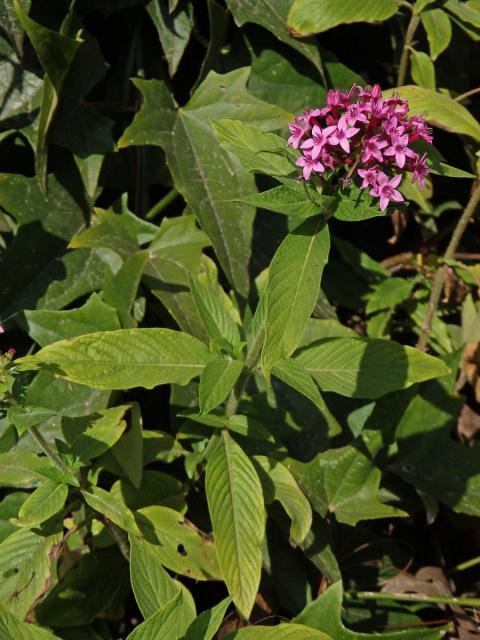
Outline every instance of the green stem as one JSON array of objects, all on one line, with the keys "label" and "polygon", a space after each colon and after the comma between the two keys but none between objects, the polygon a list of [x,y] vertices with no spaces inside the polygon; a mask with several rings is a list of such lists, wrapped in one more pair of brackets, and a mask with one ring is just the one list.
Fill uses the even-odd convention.
[{"label": "green stem", "polygon": [[70,476],[72,475],[72,472],[65,464],[61,459],[54,451],[39,432],[36,426],[30,427],[30,432],[33,438],[45,454],[59,469],[63,474]]},{"label": "green stem", "polygon": [[449,596],[429,596],[421,594],[412,594],[410,593],[400,594],[381,592],[357,592],[352,594],[345,594],[348,601],[361,600],[389,600],[416,602],[425,602],[425,603],[450,605],[464,607],[480,607],[480,598],[459,597]]},{"label": "green stem", "polygon": [[264,326],[262,325],[251,344],[246,356],[244,368],[227,401],[225,415],[229,417],[235,414],[249,379],[258,363],[264,339]]},{"label": "green stem", "polygon": [[405,82],[408,65],[409,51],[416,31],[420,23],[420,16],[412,15],[406,31],[405,39],[400,60],[397,82],[397,87],[402,86]]},{"label": "green stem", "polygon": [[152,220],[158,216],[168,205],[176,199],[179,194],[176,188],[173,188],[162,198],[147,212],[146,217],[147,220]]},{"label": "green stem", "polygon": [[451,569],[448,572],[449,575],[454,573],[463,571],[471,568],[480,564],[480,556],[478,556],[474,558],[459,564],[455,566]]},{"label": "green stem", "polygon": [[[447,264],[443,264],[437,271],[434,278],[432,289],[427,306],[427,310],[422,324],[420,336],[416,346],[423,351],[427,348],[434,315],[435,315],[441,296],[448,266]],[[461,216],[458,221],[446,250],[443,257],[442,262],[446,263],[454,258],[455,253],[468,224],[472,218],[480,201],[480,182],[477,181],[472,192],[470,199]]]}]

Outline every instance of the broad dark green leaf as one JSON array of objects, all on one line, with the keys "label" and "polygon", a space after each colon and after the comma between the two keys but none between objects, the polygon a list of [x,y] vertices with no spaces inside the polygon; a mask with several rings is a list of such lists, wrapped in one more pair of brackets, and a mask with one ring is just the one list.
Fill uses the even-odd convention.
[{"label": "broad dark green leaf", "polygon": [[231,602],[231,598],[226,598],[210,609],[202,612],[189,626],[185,635],[185,640],[212,640],[219,628],[223,620],[226,610]]},{"label": "broad dark green leaf", "polygon": [[122,405],[98,411],[96,415],[83,418],[64,419],[64,432],[68,433],[69,424],[72,432],[81,431],[72,439],[71,446],[72,451],[83,463],[87,464],[91,460],[98,457],[115,445],[121,437],[127,425],[125,418],[125,414],[129,411],[131,405]]},{"label": "broad dark green leaf", "polygon": [[344,0],[340,3],[332,3],[327,0],[294,0],[288,15],[288,25],[297,35],[306,36],[325,31],[341,24],[356,22],[374,22],[386,20],[394,15],[398,9],[398,3],[394,0],[365,0],[360,3],[356,0]]},{"label": "broad dark green leaf", "polygon": [[143,445],[142,418],[140,408],[137,403],[132,403],[130,414],[130,425],[127,431],[123,433],[121,439],[112,447],[112,454],[135,488],[139,488],[141,484],[143,476]]},{"label": "broad dark green leaf", "polygon": [[169,71],[171,77],[176,73],[179,64],[189,40],[193,26],[193,6],[189,4],[181,6],[170,13],[162,0],[150,0],[147,5],[147,10],[156,28],[166,58],[168,63]]},{"label": "broad dark green leaf", "polygon": [[60,95],[65,78],[80,45],[82,44],[82,40],[69,38],[63,31],[68,32],[68,28],[71,18],[72,5],[59,33],[50,30],[31,19],[18,0],[14,0],[15,11],[36,52],[45,73],[43,85],[42,100],[38,126],[36,149],[36,171],[42,190],[46,193],[47,183],[47,136],[58,105]]},{"label": "broad dark green leaf", "polygon": [[301,350],[297,356],[298,360],[313,377],[322,389],[351,397],[375,399],[391,391],[407,388],[414,383],[445,375],[449,372],[448,367],[440,360],[411,347],[404,346],[392,341],[376,339],[359,339],[340,338],[325,340]]},{"label": "broad dark green leaf", "polygon": [[124,503],[117,499],[109,492],[99,487],[91,487],[87,490],[82,490],[82,495],[86,502],[90,507],[110,520],[116,525],[125,531],[136,535],[140,535],[139,529],[136,523],[134,514],[128,508]]},{"label": "broad dark green leaf", "polygon": [[403,511],[380,501],[379,489],[382,473],[373,461],[381,446],[381,441],[378,434],[372,432],[373,435],[367,434],[350,445],[337,449],[331,449],[319,454],[308,463],[303,463],[292,459],[288,459],[288,467],[295,476],[317,512],[323,517],[329,512],[334,513],[338,521],[353,526],[362,520],[367,520],[408,515]]},{"label": "broad dark green leaf", "polygon": [[266,129],[278,128],[284,125],[289,117],[287,113],[252,96],[246,89],[249,69],[243,67],[223,76],[211,72],[198,88],[190,101],[184,107],[177,109],[164,84],[155,80],[135,80],[135,84],[143,94],[144,105],[118,143],[120,147],[132,145],[153,144],[164,148],[176,186],[187,202],[211,240],[221,264],[230,281],[243,296],[249,289],[248,268],[253,219],[253,210],[234,202],[235,198],[254,192],[253,178],[241,169],[237,160],[224,150],[219,150],[213,155],[210,150],[218,145],[210,120],[234,117]]},{"label": "broad dark green leaf", "polygon": [[200,374],[212,356],[201,342],[187,334],[167,329],[126,329],[121,330],[89,334],[70,340],[59,341],[45,347],[35,354],[16,360],[25,369],[45,369],[74,382],[104,389],[122,389],[140,386],[152,388],[160,384],[174,383],[185,384],[194,377]]},{"label": "broad dark green leaf", "polygon": [[291,355],[300,342],[304,329],[317,301],[323,269],[327,261],[330,245],[329,232],[323,217],[318,216],[309,219],[298,226],[284,240],[277,251],[270,266],[266,292],[265,343],[263,347],[261,360],[264,371],[269,372],[274,363]]},{"label": "broad dark green leaf", "polygon": [[366,313],[372,313],[386,309],[391,309],[405,300],[409,297],[415,284],[414,280],[408,280],[403,278],[391,277],[381,282],[375,286],[373,291],[369,297],[366,308]]},{"label": "broad dark green leaf", "polygon": [[300,624],[288,624],[282,623],[274,627],[258,625],[248,627],[240,630],[229,636],[227,640],[320,640],[335,640],[324,633]]},{"label": "broad dark green leaf", "polygon": [[313,196],[309,196],[308,188],[305,183],[305,188],[297,189],[287,185],[281,185],[265,191],[245,197],[241,200],[248,204],[261,208],[291,216],[304,218],[313,216],[321,213],[321,205],[313,200]]},{"label": "broad dark green leaf", "polygon": [[132,328],[136,327],[137,323],[130,313],[134,304],[141,279],[147,263],[150,257],[149,252],[145,251],[139,251],[126,258],[125,262],[115,274],[108,274],[103,286],[103,294],[106,302],[117,309],[119,317],[124,328]]},{"label": "broad dark green leaf", "polygon": [[342,582],[336,582],[315,600],[311,603],[293,620],[297,623],[308,625],[309,628],[314,628],[327,633],[336,640],[439,640],[443,635],[443,631],[435,629],[426,629],[424,625],[414,629],[372,634],[355,632],[348,629],[344,626],[341,616],[343,595]]},{"label": "broad dark green leaf", "polygon": [[265,521],[262,488],[254,467],[248,457],[227,432],[223,431],[207,464],[206,475],[206,492],[216,545],[219,564],[226,584],[235,605],[244,617],[248,618],[253,606],[260,582],[261,568],[261,545],[265,530]]},{"label": "broad dark green leaf", "polygon": [[317,46],[314,40],[306,38],[302,40],[297,40],[290,35],[288,30],[287,19],[289,9],[291,5],[291,0],[227,0],[227,5],[234,17],[236,23],[240,26],[246,23],[251,22],[258,24],[270,31],[276,38],[297,50],[315,66],[323,77],[324,73],[323,63]]},{"label": "broad dark green leaf", "polygon": [[28,488],[36,486],[45,479],[52,480],[57,483],[68,482],[78,487],[78,481],[73,483],[73,478],[64,478],[62,473],[59,470],[48,458],[39,456],[27,451],[23,451],[18,450],[0,454],[0,485],[5,486],[21,487]]}]

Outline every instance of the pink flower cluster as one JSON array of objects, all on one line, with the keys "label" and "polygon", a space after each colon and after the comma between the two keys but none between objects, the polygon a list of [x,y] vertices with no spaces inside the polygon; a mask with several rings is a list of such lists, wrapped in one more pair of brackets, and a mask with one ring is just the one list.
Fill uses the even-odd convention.
[{"label": "pink flower cluster", "polygon": [[412,182],[418,181],[419,188],[424,187],[424,180],[429,172],[426,162],[426,154],[420,155],[409,146],[416,140],[422,139],[431,144],[432,140],[431,132],[423,118],[418,116],[408,117],[408,102],[397,97],[383,98],[379,84],[367,89],[355,84],[347,93],[329,89],[325,108],[309,110],[289,124],[290,134],[288,144],[302,153],[295,163],[302,168],[303,178],[308,181],[313,173],[321,175],[344,169],[348,180],[358,177],[361,181],[360,189],[369,189],[370,195],[379,198],[381,211],[385,210],[390,201],[401,202],[403,197],[397,188],[406,172],[412,173]]}]

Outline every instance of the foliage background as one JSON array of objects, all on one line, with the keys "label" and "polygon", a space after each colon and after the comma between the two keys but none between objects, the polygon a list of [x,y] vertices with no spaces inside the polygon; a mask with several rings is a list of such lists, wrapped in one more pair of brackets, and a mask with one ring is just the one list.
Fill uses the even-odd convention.
[{"label": "foliage background", "polygon": [[[0,427],[0,636],[7,638],[120,639],[165,637],[176,606],[185,620],[219,603],[229,595],[216,559],[204,477],[217,410],[198,419],[198,381],[164,386],[129,384],[124,370],[109,388],[97,389],[56,377],[50,369],[8,375],[12,347],[20,357],[61,339],[115,329],[160,327],[183,330],[211,347],[212,337],[199,304],[207,289],[225,311],[236,358],[252,334],[252,319],[271,259],[296,220],[241,201],[276,184],[268,175],[253,175],[218,120],[233,120],[287,137],[286,126],[292,115],[323,103],[328,89],[379,82],[386,91],[396,87],[433,126],[435,151],[458,170],[433,175],[425,192],[403,185],[410,206],[393,214],[360,221],[333,219],[330,224],[332,246],[318,299],[300,347],[323,339],[368,336],[415,346],[439,261],[478,176],[479,0],[356,1],[312,0],[179,0],[0,1],[0,311],[4,401]],[[279,627],[274,637],[363,638],[382,630],[385,638],[440,638],[438,625],[450,623],[452,637],[470,637],[472,610],[439,610],[437,596],[477,595],[478,571],[460,565],[479,556],[480,466],[476,441],[480,421],[478,379],[478,222],[471,222],[448,269],[441,304],[430,331],[430,350],[448,363],[450,375],[366,397],[327,388],[319,400],[275,377],[271,389],[259,373],[249,382],[238,413],[249,419],[230,421],[227,444],[238,457],[239,489],[250,499],[240,514],[246,531],[263,518],[259,476],[267,506],[267,535],[261,547],[262,579],[251,618],[258,625],[291,620],[310,628]],[[227,600],[198,630],[171,626],[171,638],[223,637],[243,624]],[[409,584],[391,583],[390,591],[416,591],[432,597],[431,605],[368,598],[401,570],[409,570]],[[43,453],[45,442],[68,470],[63,476],[53,473]],[[122,348],[133,358],[156,348],[131,341]],[[290,461],[273,472],[267,460],[283,454]],[[383,371],[374,361],[373,389],[382,383]],[[259,545],[245,546],[244,558],[260,554]],[[414,572],[433,566],[442,571],[424,576]],[[250,487],[244,486],[253,460],[256,464]],[[28,497],[39,484],[43,491],[32,504]],[[131,632],[143,618],[155,622]]]}]

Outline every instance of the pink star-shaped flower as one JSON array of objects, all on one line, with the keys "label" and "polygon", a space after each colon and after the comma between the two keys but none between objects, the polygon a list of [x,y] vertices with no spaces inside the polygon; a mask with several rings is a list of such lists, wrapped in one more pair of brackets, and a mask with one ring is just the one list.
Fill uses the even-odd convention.
[{"label": "pink star-shaped flower", "polygon": [[350,152],[350,145],[349,138],[353,137],[360,129],[356,127],[349,127],[346,119],[345,115],[342,115],[338,122],[335,133],[330,137],[329,142],[330,145],[340,145],[343,150],[348,153]]},{"label": "pink star-shaped flower", "polygon": [[329,126],[322,130],[321,128],[315,125],[312,129],[312,138],[306,140],[301,146],[302,149],[310,150],[311,156],[313,159],[317,159],[320,155],[324,147],[329,140],[329,138],[336,129],[336,126]]},{"label": "pink star-shaped flower", "polygon": [[385,156],[395,156],[395,161],[398,167],[403,169],[407,157],[414,158],[416,156],[415,152],[408,148],[409,136],[408,134],[400,135],[394,134],[392,137],[392,145],[383,152]]},{"label": "pink star-shaped flower", "polygon": [[297,159],[296,164],[298,166],[303,167],[303,177],[305,180],[309,180],[312,172],[313,171],[320,173],[324,173],[324,166],[318,159],[314,159],[313,157],[308,155],[304,155]]},{"label": "pink star-shaped flower", "polygon": [[380,210],[384,211],[392,199],[395,202],[402,202],[404,199],[401,193],[396,188],[401,181],[403,175],[399,174],[389,180],[387,175],[383,172],[379,172],[377,176],[376,185],[369,191],[370,195],[380,198]]}]

